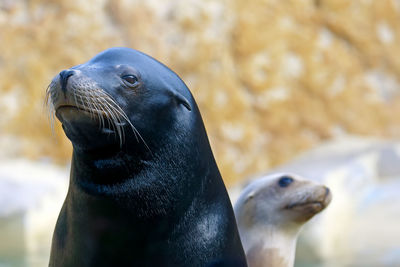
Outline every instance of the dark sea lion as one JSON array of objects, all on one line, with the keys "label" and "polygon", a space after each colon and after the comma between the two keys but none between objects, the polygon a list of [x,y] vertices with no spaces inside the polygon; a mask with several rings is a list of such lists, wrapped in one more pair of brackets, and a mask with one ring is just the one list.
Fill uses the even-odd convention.
[{"label": "dark sea lion", "polygon": [[199,110],[189,90],[181,79],[167,67],[151,57],[130,48],[112,48],[102,52],[87,62],[63,71],[54,78],[48,89],[47,94],[50,110],[54,111],[73,147],[72,163],[69,190],[55,227],[49,266],[68,266],[247,266],[230,201],[211,150]]}]

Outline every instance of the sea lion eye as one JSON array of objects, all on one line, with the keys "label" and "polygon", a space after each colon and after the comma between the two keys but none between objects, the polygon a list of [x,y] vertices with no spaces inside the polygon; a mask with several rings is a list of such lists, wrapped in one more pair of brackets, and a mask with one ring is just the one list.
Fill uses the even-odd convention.
[{"label": "sea lion eye", "polygon": [[128,86],[133,86],[137,84],[138,80],[138,78],[134,75],[125,75],[121,77]]},{"label": "sea lion eye", "polygon": [[284,176],[280,178],[278,182],[279,186],[282,187],[286,187],[290,185],[293,182],[293,178],[292,178],[288,176]]}]

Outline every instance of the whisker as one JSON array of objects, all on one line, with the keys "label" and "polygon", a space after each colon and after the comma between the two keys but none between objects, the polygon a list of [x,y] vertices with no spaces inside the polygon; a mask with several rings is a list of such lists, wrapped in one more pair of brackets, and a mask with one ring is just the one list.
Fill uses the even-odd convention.
[{"label": "whisker", "polygon": [[[72,94],[75,104],[77,107],[89,112],[91,117],[98,120],[100,129],[107,126],[116,133],[116,137],[118,138],[121,148],[125,140],[126,136],[124,123],[128,123],[135,137],[137,142],[142,141],[146,148],[151,152],[151,151],[144,139],[136,128],[132,123],[127,115],[124,111],[109,94],[100,88],[92,87],[90,83],[84,83],[76,84],[72,87]],[[48,114],[53,134],[55,133],[54,129],[55,115],[55,109],[53,101],[57,96],[57,91],[53,90],[54,82],[51,82],[47,88],[46,91],[45,103],[48,109]]]},{"label": "whisker", "polygon": [[[130,121],[125,112],[111,99],[106,99],[109,100],[110,100],[116,105],[117,109],[116,111],[128,122],[134,132],[134,133],[136,137],[136,133],[142,141],[146,147],[150,152],[151,154],[151,151],[149,147],[142,136],[141,136],[139,132]],[[139,141],[138,138],[137,141]],[[109,104],[107,101],[106,102]]]},{"label": "whisker", "polygon": [[108,113],[110,116],[111,117],[114,128],[117,132],[120,139],[120,146],[121,144],[121,147],[124,140],[124,136],[125,136],[123,127],[120,125],[122,121],[119,119],[118,112],[116,112],[116,107],[108,104],[108,100],[109,96],[105,95],[107,96],[101,99],[103,100],[101,103],[103,107],[107,109]]},{"label": "whisker", "polygon": [[92,102],[92,98],[91,97],[86,91],[87,90],[82,90],[78,89],[78,90],[81,94],[84,99],[83,103],[83,107],[84,109],[89,111],[91,115],[92,118],[95,118],[95,115],[98,115],[98,113],[95,114],[95,111],[93,111],[97,109],[95,108]]},{"label": "whisker", "polygon": [[[103,99],[105,100],[101,103],[105,104],[105,108],[106,106],[110,112],[115,116],[116,120],[113,120],[119,123],[117,124],[121,124],[123,122],[120,120],[120,116],[121,117],[125,120],[130,124],[131,124],[128,117],[125,114],[125,118],[122,109],[121,111],[119,106],[117,106],[111,105],[108,101],[108,99]],[[120,127],[122,128],[122,131],[124,131],[123,127],[119,126]],[[122,110],[122,114],[121,112]]]},{"label": "whisker", "polygon": [[[93,93],[97,92],[96,90],[95,92],[92,90],[88,90],[89,94],[91,97],[92,103],[94,107],[95,105],[96,112],[98,116],[100,123],[100,127],[101,129],[104,125],[104,119],[101,113],[101,102],[99,103],[95,103],[99,101],[98,96]],[[95,100],[97,101],[94,101]]]},{"label": "whisker", "polygon": [[116,130],[115,128],[115,124],[114,126],[112,115],[111,117],[112,110],[109,109],[106,105],[102,104],[102,107],[105,111],[106,116],[108,124],[108,125],[111,129],[115,131]]},{"label": "whisker", "polygon": [[55,122],[55,110],[54,106],[52,102],[52,98],[51,93],[52,95],[52,91],[51,89],[53,85],[53,81],[47,86],[46,91],[45,99],[44,104],[46,109],[47,107],[47,114],[49,121],[53,138],[55,135],[55,130],[54,126]]}]

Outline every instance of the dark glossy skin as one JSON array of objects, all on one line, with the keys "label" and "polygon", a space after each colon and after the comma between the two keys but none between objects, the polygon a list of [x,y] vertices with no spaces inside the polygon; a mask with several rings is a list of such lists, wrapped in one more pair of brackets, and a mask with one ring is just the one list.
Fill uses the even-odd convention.
[{"label": "dark glossy skin", "polygon": [[[68,90],[74,90],[68,85],[83,77],[89,77],[111,96],[126,113],[147,144],[148,149],[141,140],[137,141],[132,130],[126,126],[124,142],[121,146],[114,133],[106,133],[99,128],[99,123],[83,111],[66,107],[57,109],[56,114],[73,146],[73,154],[69,190],[58,219],[53,238],[50,262],[51,266],[247,266],[230,201],[212,153],[199,110],[190,92],[181,79],[167,67],[148,56],[129,48],[112,48],[101,53],[86,63],[72,68],[72,75],[68,72],[54,79],[58,85],[53,89],[65,92],[65,99],[54,99],[58,103],[66,101]],[[128,86],[121,77],[133,72],[139,81],[135,86]]]}]

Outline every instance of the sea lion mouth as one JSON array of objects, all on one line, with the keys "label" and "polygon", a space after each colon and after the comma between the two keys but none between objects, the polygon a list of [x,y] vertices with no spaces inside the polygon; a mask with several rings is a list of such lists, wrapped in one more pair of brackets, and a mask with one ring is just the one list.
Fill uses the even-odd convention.
[{"label": "sea lion mouth", "polygon": [[332,194],[331,194],[329,189],[325,187],[325,191],[324,194],[321,198],[316,200],[311,198],[307,199],[303,201],[295,202],[293,202],[285,206],[284,209],[289,210],[308,210],[317,212],[321,211],[326,208],[329,204],[332,198]]},{"label": "sea lion mouth", "polygon": [[312,208],[318,210],[322,210],[326,205],[321,201],[311,201],[309,202],[304,202],[292,203],[286,206],[285,205],[285,209],[298,210],[306,208]]},{"label": "sea lion mouth", "polygon": [[55,112],[57,112],[61,109],[74,109],[88,114],[91,116],[95,115],[95,114],[103,116],[105,118],[106,118],[108,114],[104,111],[102,110],[93,109],[83,106],[79,105],[67,104],[62,104],[55,107]]}]

